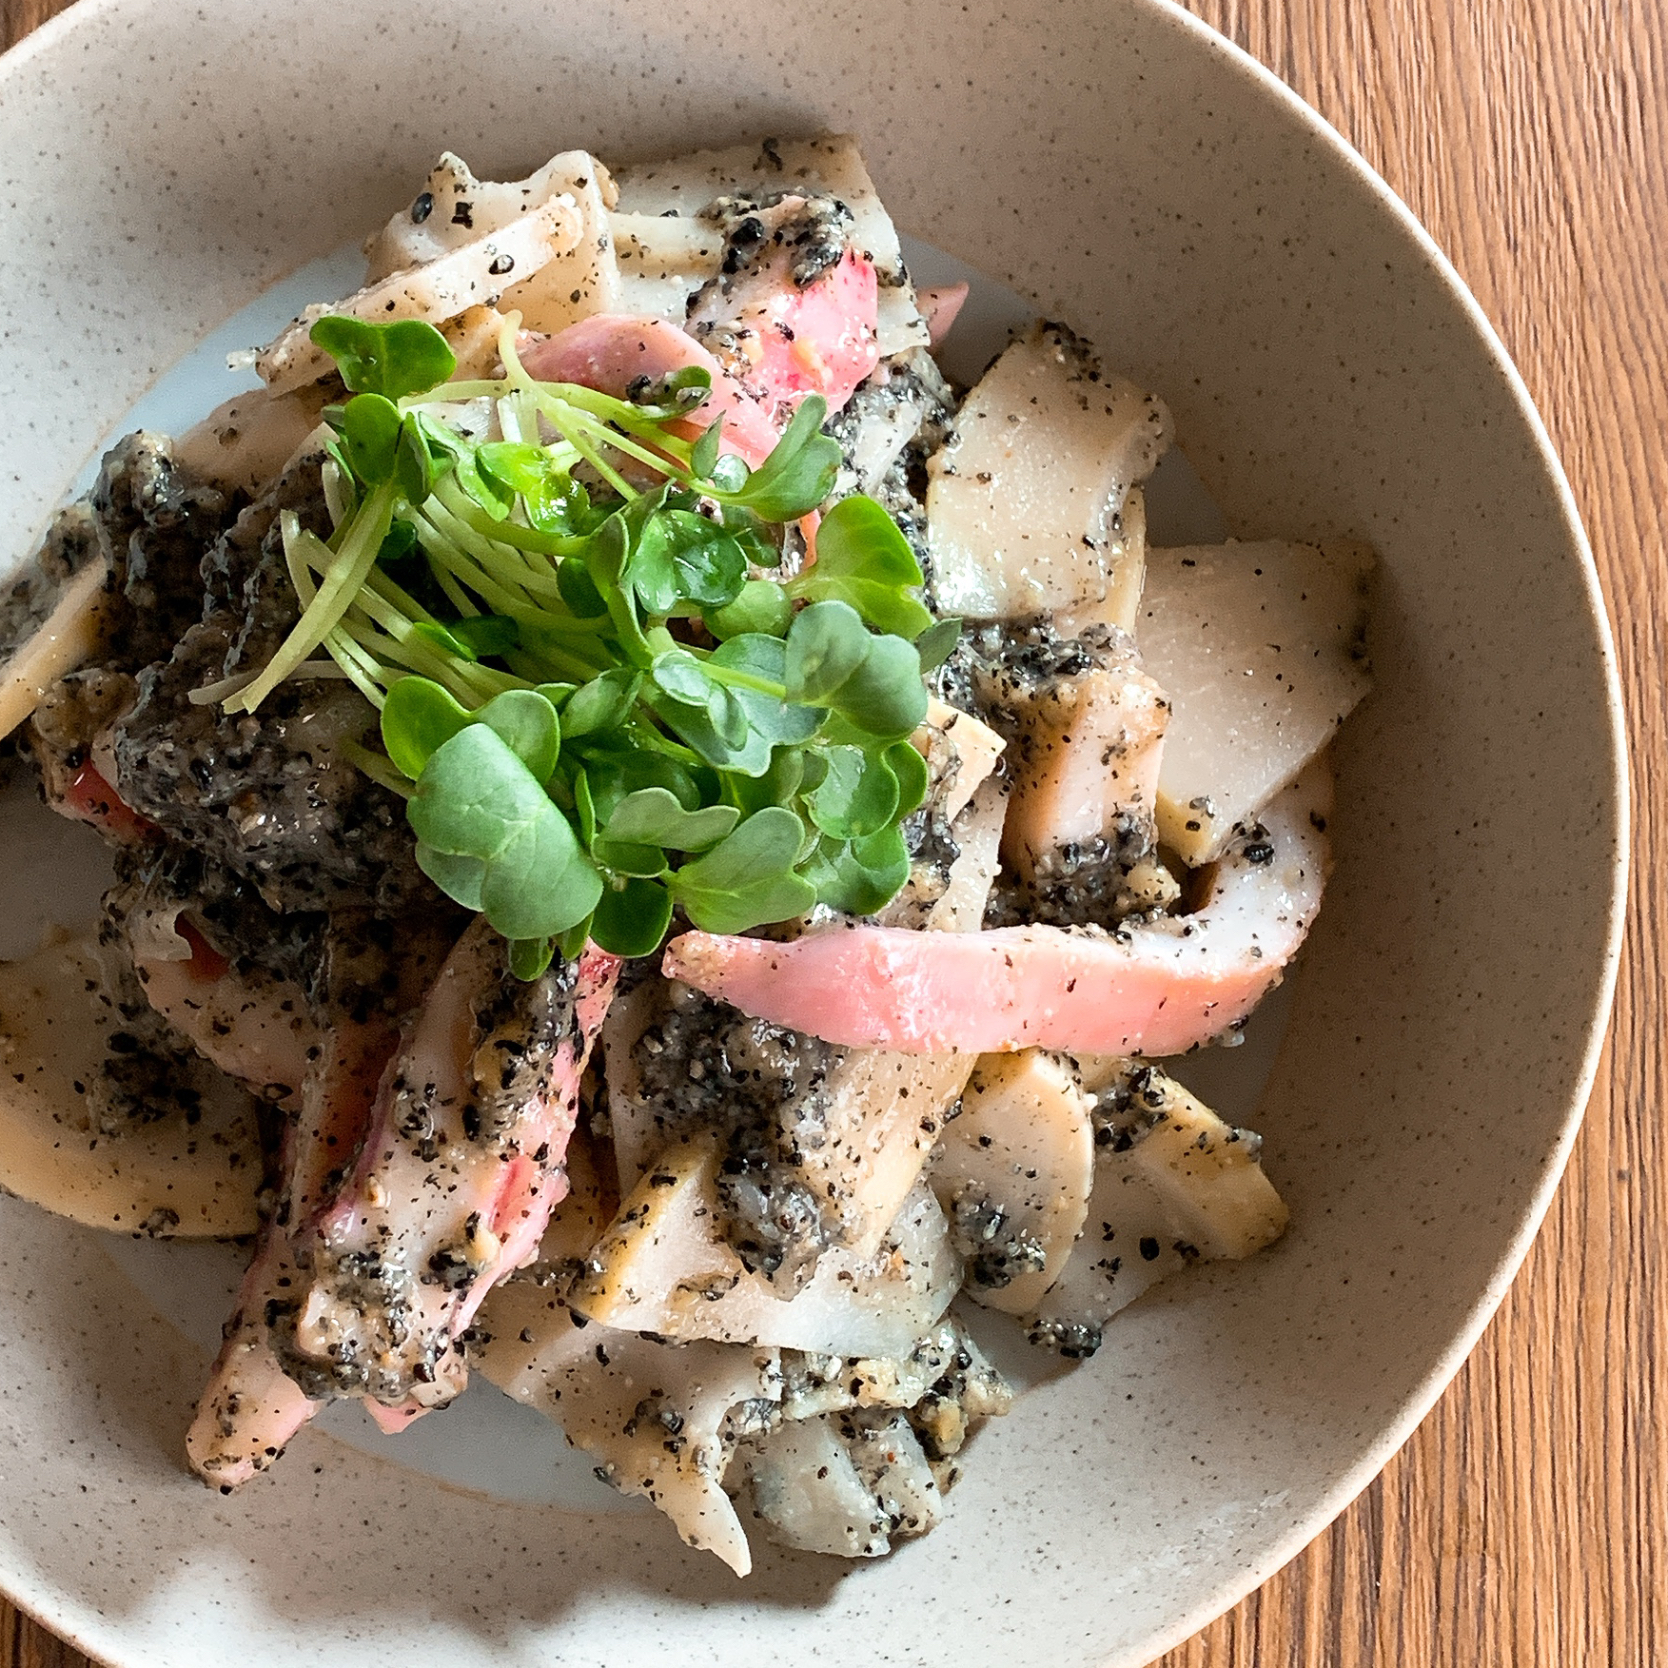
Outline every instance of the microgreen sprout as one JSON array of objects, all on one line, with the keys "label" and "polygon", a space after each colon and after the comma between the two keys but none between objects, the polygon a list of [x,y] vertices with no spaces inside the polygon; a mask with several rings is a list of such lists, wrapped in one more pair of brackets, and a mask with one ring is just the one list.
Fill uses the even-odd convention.
[{"label": "microgreen sprout", "polygon": [[[380,712],[381,750],[350,740],[343,756],[406,798],[420,866],[441,890],[506,935],[515,972],[529,978],[588,939],[622,956],[653,953],[677,910],[706,931],[735,932],[801,915],[818,902],[858,914],[879,910],[909,876],[901,824],[927,796],[928,767],[909,740],[927,711],[922,673],[953,649],[960,623],[935,621],[920,599],[922,574],[909,544],[882,506],[861,495],[834,504],[816,526],[814,562],[782,579],[784,528],[823,506],[840,461],[819,396],[807,397],[757,469],[725,449],[722,420],[701,426],[711,380],[702,369],[682,370],[634,401],[530,376],[517,355],[513,314],[500,335],[501,378],[455,382],[452,350],[428,324],[321,317],[311,338],[335,358],[350,398],[329,409],[325,491],[335,530],[323,540],[285,511],[279,530],[301,617],[264,669],[194,695],[252,714],[284,679],[330,674],[351,680]],[[482,403],[496,414],[496,433],[483,439]]]}]

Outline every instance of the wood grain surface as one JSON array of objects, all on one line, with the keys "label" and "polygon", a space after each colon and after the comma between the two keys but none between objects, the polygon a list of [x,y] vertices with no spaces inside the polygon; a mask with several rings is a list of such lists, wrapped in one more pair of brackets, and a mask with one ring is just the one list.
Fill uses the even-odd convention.
[{"label": "wood grain surface", "polygon": [[[1660,856],[1668,813],[1661,615],[1668,442],[1668,0],[1187,0],[1194,11],[1265,62],[1343,132],[1404,198],[1454,260],[1515,357],[1559,447],[1598,556],[1631,705],[1636,864],[1633,908],[1612,1039],[1571,1168],[1527,1265],[1474,1355],[1423,1426],[1365,1495],[1280,1575],[1154,1668],[1635,1668],[1668,1658],[1668,1441],[1655,1354],[1668,1330],[1668,1261],[1661,1254],[1668,1203],[1663,1048],[1655,1020],[1662,933],[1668,914]],[[0,1603],[0,1668],[84,1668],[86,1659]],[[0,0],[0,37],[8,46],[61,7],[57,0]]]}]

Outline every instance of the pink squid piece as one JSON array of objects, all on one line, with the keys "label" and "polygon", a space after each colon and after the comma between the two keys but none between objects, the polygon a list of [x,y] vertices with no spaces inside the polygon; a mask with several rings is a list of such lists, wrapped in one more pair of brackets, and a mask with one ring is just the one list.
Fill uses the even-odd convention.
[{"label": "pink squid piece", "polygon": [[573,383],[622,398],[641,377],[658,381],[684,368],[706,369],[712,376],[712,391],[692,423],[676,425],[691,437],[723,415],[722,446],[755,468],[764,461],[779,436],[764,407],[742,390],[708,351],[687,334],[662,318],[600,313],[579,321],[550,338],[527,339],[520,350],[524,369],[540,380]]},{"label": "pink squid piece", "polygon": [[1012,1051],[1035,1046],[1087,1053],[1173,1055],[1216,1037],[1247,1016],[1296,954],[1319,907],[1328,860],[1324,826],[1330,799],[1330,778],[1314,769],[1270,805],[1217,866],[1209,895],[1198,912],[1098,934],[1035,925],[962,935],[853,925],[814,930],[791,942],[691,933],[671,941],[663,961],[663,972],[755,1017],[840,1044],[916,1053]]},{"label": "pink squid piece", "polygon": [[567,1191],[564,1158],[586,1059],[612,993],[619,962],[592,948],[575,964],[557,964],[541,979],[525,984],[506,973],[504,943],[481,921],[464,932],[378,1087],[369,1138],[341,1192],[296,1243],[297,1260],[305,1271],[280,1338],[279,1356],[304,1387],[367,1397],[393,1425],[454,1398],[468,1378],[456,1343],[490,1288],[535,1255],[550,1213]]},{"label": "pink squid piece", "polygon": [[759,356],[743,386],[757,386],[783,421],[806,395],[822,394],[831,412],[844,408],[857,386],[873,373],[879,360],[876,324],[878,283],[873,263],[849,250],[827,274],[800,290],[790,283],[767,290],[740,314],[737,322],[756,331]]},{"label": "pink squid piece", "polygon": [[960,313],[969,293],[969,286],[965,281],[919,289],[916,293],[918,307],[927,325],[931,347],[936,348],[945,339]]}]

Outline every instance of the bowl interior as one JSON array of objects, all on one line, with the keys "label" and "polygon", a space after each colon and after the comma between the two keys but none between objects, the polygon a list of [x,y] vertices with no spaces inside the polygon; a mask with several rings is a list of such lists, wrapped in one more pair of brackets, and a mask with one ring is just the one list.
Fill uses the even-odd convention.
[{"label": "bowl interior", "polygon": [[273,282],[382,220],[445,145],[504,178],[571,144],[623,159],[773,132],[856,131],[898,223],[1068,320],[1171,402],[1184,448],[1236,534],[1368,537],[1382,554],[1370,637],[1378,686],[1341,747],[1336,877],[1297,983],[1290,1032],[1257,1116],[1295,1223],[1284,1243],[1249,1265],[1200,1271],[1125,1315],[1087,1368],[1055,1377],[982,1435],[944,1527],[890,1560],[853,1569],[770,1553],[745,1587],[635,1513],[569,1511],[465,1495],[306,1435],[274,1475],[229,1500],[202,1493],[175,1458],[204,1362],[123,1280],[88,1236],[1,1199],[0,1584],[95,1652],[133,1666],[337,1661],[347,1640],[408,1664],[681,1658],[729,1667],[810,1659],[827,1639],[881,1662],[1141,1664],[1269,1573],[1370,1477],[1447,1379],[1509,1279],[1559,1170],[1586,1092],[1613,971],[1625,815],[1614,686],[1601,607],[1567,493],[1515,378],[1454,279],[1381,188],[1292,98],[1162,0],[1065,0],[1037,18],[923,0],[902,28],[886,0],[856,0],[832,14],[750,0],[651,13],[620,0],[539,6],[490,0],[459,20],[369,0],[346,13],[315,0],[185,11],[162,0],[88,0],[6,63],[0,125],[14,253],[0,273],[1,387],[21,416],[0,490],[5,565],[17,559],[110,425],[166,370]]}]

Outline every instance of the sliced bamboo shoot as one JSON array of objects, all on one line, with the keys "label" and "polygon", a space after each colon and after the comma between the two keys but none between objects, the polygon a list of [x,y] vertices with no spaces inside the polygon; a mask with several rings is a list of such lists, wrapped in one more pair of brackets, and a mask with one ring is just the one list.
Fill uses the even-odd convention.
[{"label": "sliced bamboo shoot", "polygon": [[0,670],[0,738],[9,734],[33,712],[48,688],[95,654],[104,634],[109,567],[103,560],[94,559],[71,575],[48,616],[18,646]]},{"label": "sliced bamboo shoot", "polygon": [[958,411],[950,440],[929,460],[928,540],[939,610],[981,619],[1020,618],[1102,604],[1125,557],[1117,522],[1130,488],[1146,478],[1169,443],[1172,423],[1164,404],[1127,380],[1104,371],[1088,346],[1060,326],[1041,326],[1005,350]]},{"label": "sliced bamboo shoot", "polygon": [[[119,1010],[105,998],[96,949],[92,944],[59,938],[23,961],[0,966],[0,1188],[92,1228],[162,1237],[232,1237],[253,1233],[259,1225],[255,1198],[263,1175],[254,1099],[204,1062],[185,1062],[180,1105],[112,1136],[99,1136],[78,1124],[76,1115],[110,1055],[108,1038],[122,1026]],[[187,1119],[193,1097],[197,1115]]]},{"label": "sliced bamboo shoot", "polygon": [[1238,825],[1248,825],[1319,754],[1371,685],[1362,651],[1366,582],[1374,558],[1359,544],[1314,546],[1269,542],[1151,550],[1137,636],[1145,663],[1174,703],[1158,781],[1159,837],[1192,866],[1216,861]]}]

